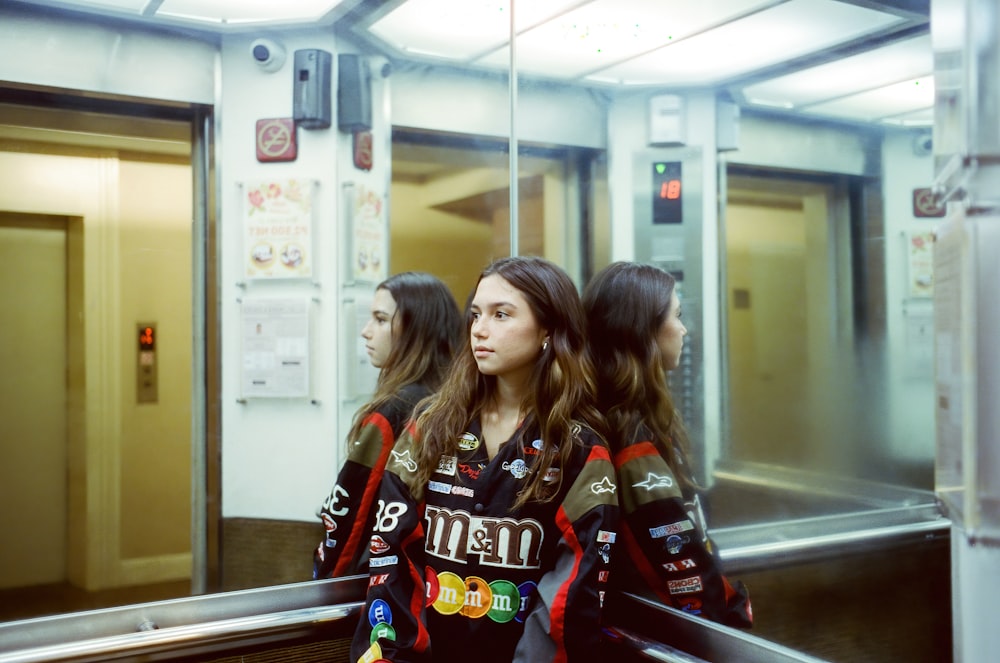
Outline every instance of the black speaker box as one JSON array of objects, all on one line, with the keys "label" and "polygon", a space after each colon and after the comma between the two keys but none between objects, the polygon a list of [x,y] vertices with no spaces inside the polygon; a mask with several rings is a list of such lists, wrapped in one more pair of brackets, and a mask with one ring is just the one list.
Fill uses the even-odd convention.
[{"label": "black speaker box", "polygon": [[296,125],[306,129],[323,129],[331,126],[332,56],[329,52],[317,49],[295,50],[294,60],[293,117]]},{"label": "black speaker box", "polygon": [[341,131],[351,133],[370,130],[372,125],[371,90],[371,75],[367,59],[355,54],[338,54],[338,90],[337,95],[338,117],[338,127]]}]

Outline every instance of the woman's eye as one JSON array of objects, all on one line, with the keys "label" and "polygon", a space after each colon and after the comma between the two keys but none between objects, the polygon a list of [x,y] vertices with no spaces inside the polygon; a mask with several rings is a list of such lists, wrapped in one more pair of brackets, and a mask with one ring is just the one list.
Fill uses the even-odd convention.
[{"label": "woman's eye", "polygon": [[507,313],[503,311],[497,311],[494,316],[500,319],[501,319],[509,317],[508,313]]}]

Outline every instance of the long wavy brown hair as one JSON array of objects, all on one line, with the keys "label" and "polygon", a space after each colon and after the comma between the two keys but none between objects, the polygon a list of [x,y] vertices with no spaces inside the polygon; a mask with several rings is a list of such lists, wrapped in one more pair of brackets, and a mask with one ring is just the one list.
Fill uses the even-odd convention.
[{"label": "long wavy brown hair", "polygon": [[392,296],[397,308],[392,321],[392,341],[389,354],[379,374],[374,395],[355,415],[347,440],[356,439],[364,419],[397,395],[406,385],[421,384],[434,391],[440,386],[463,338],[462,317],[454,297],[442,281],[433,275],[421,272],[402,272],[387,279],[378,285],[376,289],[386,289]]},{"label": "long wavy brown hair", "polygon": [[583,301],[588,323],[588,342],[598,373],[598,406],[607,419],[611,431],[609,442],[613,450],[617,451],[633,442],[643,425],[649,429],[662,455],[681,482],[694,485],[690,471],[679,467],[678,456],[688,465],[689,442],[685,428],[668,389],[662,354],[657,343],[657,335],[668,314],[675,283],[674,276],[656,266],[617,261],[596,274],[584,289]]},{"label": "long wavy brown hair", "polygon": [[[523,295],[540,326],[548,332],[548,346],[539,352],[521,408],[526,417],[515,442],[522,446],[531,440],[523,440],[526,431],[538,427],[544,446],[535,458],[531,477],[511,509],[516,509],[530,501],[548,501],[558,492],[559,482],[544,481],[548,469],[567,465],[574,445],[580,443],[579,428],[584,425],[602,437],[607,427],[595,405],[596,384],[594,370],[586,347],[584,314],[577,289],[564,270],[540,257],[507,257],[493,262],[480,274],[479,281],[490,275],[500,276]],[[435,470],[442,455],[457,455],[459,438],[490,402],[496,391],[496,376],[480,374],[470,346],[458,354],[439,392],[425,401],[416,425],[419,437],[418,467],[414,487],[421,492]]]}]

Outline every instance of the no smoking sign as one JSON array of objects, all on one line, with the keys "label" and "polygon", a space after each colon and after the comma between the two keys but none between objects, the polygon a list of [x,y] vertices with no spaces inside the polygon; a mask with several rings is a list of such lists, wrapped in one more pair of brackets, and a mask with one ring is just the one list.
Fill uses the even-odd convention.
[{"label": "no smoking sign", "polygon": [[277,119],[261,119],[256,122],[256,153],[258,161],[263,162],[294,161],[297,155],[296,130],[294,120],[290,118],[281,118]]}]

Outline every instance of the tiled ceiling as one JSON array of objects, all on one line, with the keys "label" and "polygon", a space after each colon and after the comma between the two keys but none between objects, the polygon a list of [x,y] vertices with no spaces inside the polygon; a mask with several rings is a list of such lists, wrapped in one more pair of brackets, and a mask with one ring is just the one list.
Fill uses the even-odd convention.
[{"label": "tiled ceiling", "polygon": [[728,91],[743,107],[758,107],[855,122],[924,126],[932,124],[934,98],[933,61],[929,35],[929,0],[523,0],[511,6],[510,0],[201,0],[18,0],[26,4],[94,13],[157,25],[227,33],[266,28],[293,28],[337,23],[395,59],[492,70],[506,69],[509,64],[511,23],[517,36],[514,45],[519,76],[602,88],[645,87],[662,91],[707,87]]}]

